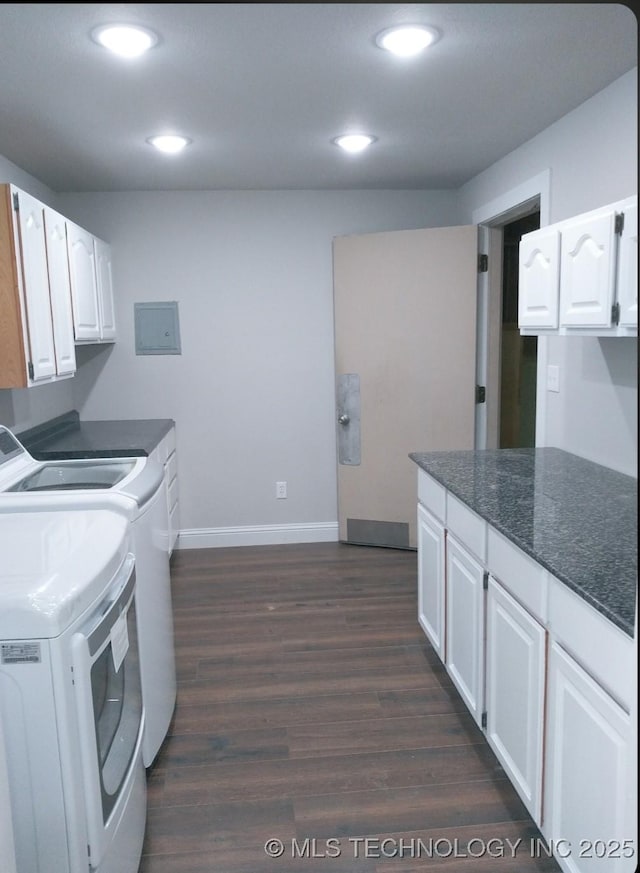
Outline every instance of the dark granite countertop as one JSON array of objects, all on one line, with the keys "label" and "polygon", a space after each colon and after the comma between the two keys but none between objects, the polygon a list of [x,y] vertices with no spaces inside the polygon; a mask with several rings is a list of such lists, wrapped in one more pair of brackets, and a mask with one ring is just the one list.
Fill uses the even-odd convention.
[{"label": "dark granite countertop", "polygon": [[637,480],[555,448],[415,453],[408,455],[417,465],[496,529],[629,635],[633,637],[637,583]]},{"label": "dark granite countertop", "polygon": [[72,411],[31,429],[15,434],[33,457],[39,460],[56,460],[148,456],[174,425],[174,421],[170,419],[111,420],[81,421],[77,411]]}]

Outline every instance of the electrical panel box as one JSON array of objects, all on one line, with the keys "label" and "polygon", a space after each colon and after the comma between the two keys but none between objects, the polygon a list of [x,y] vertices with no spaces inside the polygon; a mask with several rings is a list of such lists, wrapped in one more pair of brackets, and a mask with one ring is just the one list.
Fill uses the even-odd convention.
[{"label": "electrical panel box", "polygon": [[135,327],[135,349],[137,355],[160,355],[181,354],[181,346],[179,324],[178,305],[177,301],[168,301],[164,302],[134,303]]}]

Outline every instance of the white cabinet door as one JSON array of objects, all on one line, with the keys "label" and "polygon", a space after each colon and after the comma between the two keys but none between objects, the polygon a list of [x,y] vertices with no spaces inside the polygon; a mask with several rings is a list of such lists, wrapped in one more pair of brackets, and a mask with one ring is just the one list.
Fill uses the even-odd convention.
[{"label": "white cabinet door", "polygon": [[487,599],[486,679],[487,738],[534,820],[539,824],[541,819],[545,664],[545,629],[490,576]]},{"label": "white cabinet door", "polygon": [[555,857],[566,873],[631,873],[636,870],[637,856],[625,857],[621,846],[632,837],[625,815],[625,791],[629,763],[630,719],[612,698],[554,641],[550,647],[545,773],[543,832],[546,838],[555,842],[560,850]]},{"label": "white cabinet door", "polygon": [[441,659],[445,660],[444,639],[445,558],[445,529],[422,505],[418,504],[417,534],[418,540],[418,614],[419,622],[429,640]]},{"label": "white cabinet door", "polygon": [[637,327],[638,321],[638,210],[637,201],[625,206],[623,211],[624,221],[619,247],[618,259],[617,296],[620,309],[619,322],[621,326]]},{"label": "white cabinet door", "polygon": [[75,337],[76,341],[91,341],[95,342],[100,340],[100,327],[93,236],[73,223],[67,221],[67,243],[72,297]]},{"label": "white cabinet door", "polygon": [[112,274],[111,248],[105,241],[94,239],[98,303],[98,309],[100,321],[100,338],[105,341],[114,340],[116,335]]},{"label": "white cabinet door", "polygon": [[613,209],[608,212],[563,224],[561,237],[560,326],[575,327],[609,327],[611,323],[611,312],[614,299],[616,256],[615,213]]},{"label": "white cabinet door", "polygon": [[43,204],[21,190],[18,194],[18,219],[22,265],[22,277],[24,285],[24,297],[27,313],[27,326],[30,368],[30,379],[34,382],[50,378],[56,374],[55,353],[49,287],[43,208]]},{"label": "white cabinet door", "polygon": [[76,364],[72,307],[66,236],[66,222],[64,217],[48,207],[44,207],[44,214],[51,308],[54,335],[56,370],[58,375],[68,375],[76,372]]},{"label": "white cabinet door", "polygon": [[484,569],[448,534],[446,544],[446,654],[445,663],[448,672],[478,724],[482,720],[484,689]]},{"label": "white cabinet door", "polygon": [[167,497],[169,509],[168,546],[169,555],[171,555],[176,545],[179,533],[179,512],[178,489],[177,477],[174,475],[169,484],[167,490]]},{"label": "white cabinet door", "polygon": [[524,328],[558,328],[558,318],[560,270],[560,234],[557,229],[545,228],[522,236],[519,251],[519,278],[518,283],[519,327]]}]

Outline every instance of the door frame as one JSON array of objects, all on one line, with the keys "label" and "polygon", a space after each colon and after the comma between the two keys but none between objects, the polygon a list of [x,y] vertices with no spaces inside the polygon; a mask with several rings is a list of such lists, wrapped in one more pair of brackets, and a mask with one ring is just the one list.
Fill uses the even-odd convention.
[{"label": "door frame", "polygon": [[[540,210],[540,228],[550,224],[551,169],[547,169],[541,172],[472,211],[471,223],[500,230],[505,225],[529,213],[535,205]],[[489,257],[487,285],[488,303],[478,313],[477,339],[478,353],[478,379],[485,378],[480,384],[486,384],[487,396],[500,397],[499,369],[491,364],[489,346],[494,332],[490,317],[498,305],[496,295],[501,293],[501,263],[496,264],[496,257]],[[548,338],[540,336],[538,340],[537,353],[536,402],[536,424],[535,445],[540,448],[546,444],[547,397],[546,390],[546,378],[548,358]],[[476,407],[476,449],[486,448],[489,424],[487,410]],[[490,230],[484,237],[483,241],[488,247],[491,235]],[[489,248],[481,249],[489,254]]]}]

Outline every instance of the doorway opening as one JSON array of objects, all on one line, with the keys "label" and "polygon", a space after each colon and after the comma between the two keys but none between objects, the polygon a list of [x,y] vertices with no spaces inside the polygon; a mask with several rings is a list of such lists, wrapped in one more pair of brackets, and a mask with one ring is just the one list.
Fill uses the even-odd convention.
[{"label": "doorway opening", "polygon": [[540,227],[540,210],[536,211],[503,225],[502,260],[502,311],[501,326],[499,448],[535,447],[536,441],[537,336],[520,336],[518,325],[518,257],[520,240],[523,235]]}]

